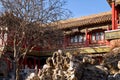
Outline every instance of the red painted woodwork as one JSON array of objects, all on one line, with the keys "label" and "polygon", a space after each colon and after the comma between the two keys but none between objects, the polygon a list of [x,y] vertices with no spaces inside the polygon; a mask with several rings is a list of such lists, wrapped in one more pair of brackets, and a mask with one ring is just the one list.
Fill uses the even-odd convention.
[{"label": "red painted woodwork", "polygon": [[90,42],[90,35],[91,34],[87,33],[87,43],[89,46]]},{"label": "red painted woodwork", "polygon": [[110,29],[110,24],[107,29],[108,32]]},{"label": "red painted woodwork", "polygon": [[118,29],[118,22],[120,22],[119,17],[119,12],[120,14],[119,7],[117,6],[115,6],[115,2],[113,0],[112,5],[112,30],[117,29]]},{"label": "red painted woodwork", "polygon": [[25,69],[25,65],[27,64],[27,58],[25,56],[24,63],[24,67]]},{"label": "red painted woodwork", "polygon": [[110,42],[107,40],[105,40],[106,45],[110,45]]},{"label": "red painted woodwork", "polygon": [[33,49],[33,50],[40,51],[40,46],[39,48],[38,46]]},{"label": "red painted woodwork", "polygon": [[116,7],[115,9],[115,29],[119,28],[118,27],[117,25],[118,23],[118,11]]},{"label": "red painted woodwork", "polygon": [[6,57],[5,60],[8,65],[8,72],[10,68],[10,63],[8,59]]},{"label": "red painted woodwork", "polygon": [[100,45],[105,45],[107,41],[105,40],[104,33],[105,35],[104,31],[106,30],[100,29],[96,29],[98,30],[94,30],[88,33],[88,35],[89,45],[87,46],[91,46]]},{"label": "red painted woodwork", "polygon": [[115,28],[115,2],[113,0],[112,5],[112,30],[116,29]]},{"label": "red painted woodwork", "polygon": [[34,69],[36,65],[36,59],[34,57]]},{"label": "red painted woodwork", "polygon": [[88,46],[89,44],[90,39],[90,35],[88,33],[88,29],[86,29],[85,33],[86,39],[85,46]]},{"label": "red painted woodwork", "polygon": [[66,48],[68,43],[67,37],[68,36],[64,35],[64,39],[63,46],[64,50]]},{"label": "red painted woodwork", "polygon": [[38,68],[40,68],[40,60],[38,60]]},{"label": "red painted woodwork", "polygon": [[118,24],[120,24],[120,9],[119,11],[120,8],[117,8],[117,27],[118,29]]}]

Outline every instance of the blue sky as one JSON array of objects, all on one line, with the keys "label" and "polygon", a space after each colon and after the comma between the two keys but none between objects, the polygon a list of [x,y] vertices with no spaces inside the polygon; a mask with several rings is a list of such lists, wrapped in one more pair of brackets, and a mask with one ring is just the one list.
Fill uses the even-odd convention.
[{"label": "blue sky", "polygon": [[77,17],[84,16],[88,15],[95,14],[103,12],[106,12],[111,10],[111,8],[107,2],[106,0],[68,0],[66,6],[66,8],[70,10],[73,14],[73,17]]},{"label": "blue sky", "polygon": [[[103,12],[110,11],[111,9],[106,0],[67,0],[66,8],[68,9],[73,13],[72,16],[75,17],[87,16],[88,15],[95,14]],[[0,6],[1,8],[1,4]]]}]

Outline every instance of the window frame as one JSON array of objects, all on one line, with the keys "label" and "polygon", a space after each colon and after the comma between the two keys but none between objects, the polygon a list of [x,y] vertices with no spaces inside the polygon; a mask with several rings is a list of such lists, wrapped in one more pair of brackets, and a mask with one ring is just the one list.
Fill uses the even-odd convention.
[{"label": "window frame", "polygon": [[[85,34],[83,33],[79,34],[81,33],[77,34],[75,34],[71,36],[70,37],[70,43],[72,44],[76,43],[80,43],[84,44],[84,43],[86,40]],[[80,36],[81,36],[81,37],[80,38]],[[80,40],[81,40],[81,41],[80,42]]]},{"label": "window frame", "polygon": [[[95,31],[97,32],[91,33],[91,43],[96,43],[100,41],[104,41],[105,39],[105,35],[104,31],[98,31],[100,32]],[[93,36],[94,34],[94,39],[92,38]]]}]

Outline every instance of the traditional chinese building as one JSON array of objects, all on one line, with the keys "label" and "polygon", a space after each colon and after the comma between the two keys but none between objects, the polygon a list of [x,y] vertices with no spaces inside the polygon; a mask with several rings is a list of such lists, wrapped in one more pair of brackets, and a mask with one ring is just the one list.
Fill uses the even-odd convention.
[{"label": "traditional chinese building", "polygon": [[[61,42],[62,48],[59,49],[61,49],[65,52],[70,52],[72,53],[77,52],[79,54],[83,53],[86,54],[96,54],[100,55],[105,53],[110,52],[110,50],[116,47],[120,46],[120,39],[119,41],[120,35],[120,4],[120,0],[107,0],[112,9],[112,11],[108,12],[101,13],[93,15],[70,19],[64,21],[60,21],[59,29],[63,30],[64,32],[64,36],[62,41],[61,39]],[[43,51],[45,50],[42,50],[40,55],[41,57],[48,56],[52,55],[51,50]]]},{"label": "traditional chinese building", "polygon": [[61,23],[60,30],[61,28],[64,32],[64,38],[63,43],[65,52],[66,51],[76,51],[80,53],[104,53],[109,51],[108,47],[109,43],[105,38],[105,31],[113,29],[111,27],[111,12],[105,12],[103,13],[97,14],[83,17],[72,19],[64,21],[61,21]]},{"label": "traditional chinese building", "polygon": [[107,0],[112,9],[112,30],[106,31],[105,32],[105,36],[106,40],[109,40],[110,42],[110,48],[112,49],[116,47],[119,47],[120,46],[119,42],[120,44],[120,39],[119,41],[120,37],[120,0]]},{"label": "traditional chinese building", "polygon": [[[98,54],[104,54],[110,51],[110,49],[114,48],[115,47],[120,46],[120,39],[119,41],[120,35],[120,0],[108,0],[108,2],[110,5],[112,9],[112,11],[96,14],[82,17],[78,18],[69,19],[64,21],[60,21],[59,23],[60,23],[58,27],[64,32],[64,34],[63,39],[60,40],[58,45],[59,47],[53,50],[54,49],[42,49],[38,51],[34,51],[28,55],[27,56],[22,64],[24,68],[26,64],[27,65],[29,66],[27,67],[34,68],[36,64],[37,65],[39,66],[43,64],[48,56],[51,56],[54,51],[60,49],[64,51],[65,52],[69,52],[73,53],[76,52],[79,54]],[[11,68],[11,63],[7,59],[5,60],[8,65],[9,68]],[[8,53],[12,53],[11,51],[8,51]],[[9,55],[13,56],[11,54]],[[32,54],[33,53],[35,54]]]},{"label": "traditional chinese building", "polygon": [[74,18],[63,21],[60,21],[58,26],[64,33],[63,39],[60,40],[58,46],[60,46],[61,47],[54,49],[56,50],[50,49],[45,50],[47,49],[45,49],[41,50],[39,56],[41,57],[41,61],[42,60],[50,56],[51,56],[54,51],[59,49],[63,50],[64,53],[69,52],[72,54],[72,53],[83,54],[89,54],[87,55],[94,54],[101,55],[110,51],[110,47],[109,43],[110,43],[109,41],[105,39],[105,31],[113,30],[112,29],[112,25],[111,25],[112,23],[111,18],[112,20],[111,12],[106,12],[102,13],[86,16],[78,18]]}]

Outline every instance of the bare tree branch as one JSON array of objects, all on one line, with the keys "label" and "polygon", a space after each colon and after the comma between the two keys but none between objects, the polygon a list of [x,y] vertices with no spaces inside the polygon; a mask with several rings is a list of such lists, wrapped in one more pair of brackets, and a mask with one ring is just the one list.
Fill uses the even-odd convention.
[{"label": "bare tree branch", "polygon": [[[0,27],[4,29],[5,28],[7,27],[8,28],[7,32],[8,36],[8,44],[11,40],[11,47],[13,47],[14,55],[14,59],[18,64],[19,59],[22,57],[24,58],[28,52],[29,52],[35,48],[36,47],[38,47],[43,46],[41,47],[48,46],[52,46],[56,45],[57,40],[61,38],[63,35],[62,31],[58,30],[56,26],[57,21],[61,20],[66,19],[70,16],[70,11],[66,9],[64,9],[64,5],[66,4],[65,0],[0,0],[0,4],[1,2],[4,10],[3,13],[0,18]],[[3,38],[5,37],[1,36],[0,35],[1,39],[5,39]],[[6,45],[7,47],[7,44]]]}]

